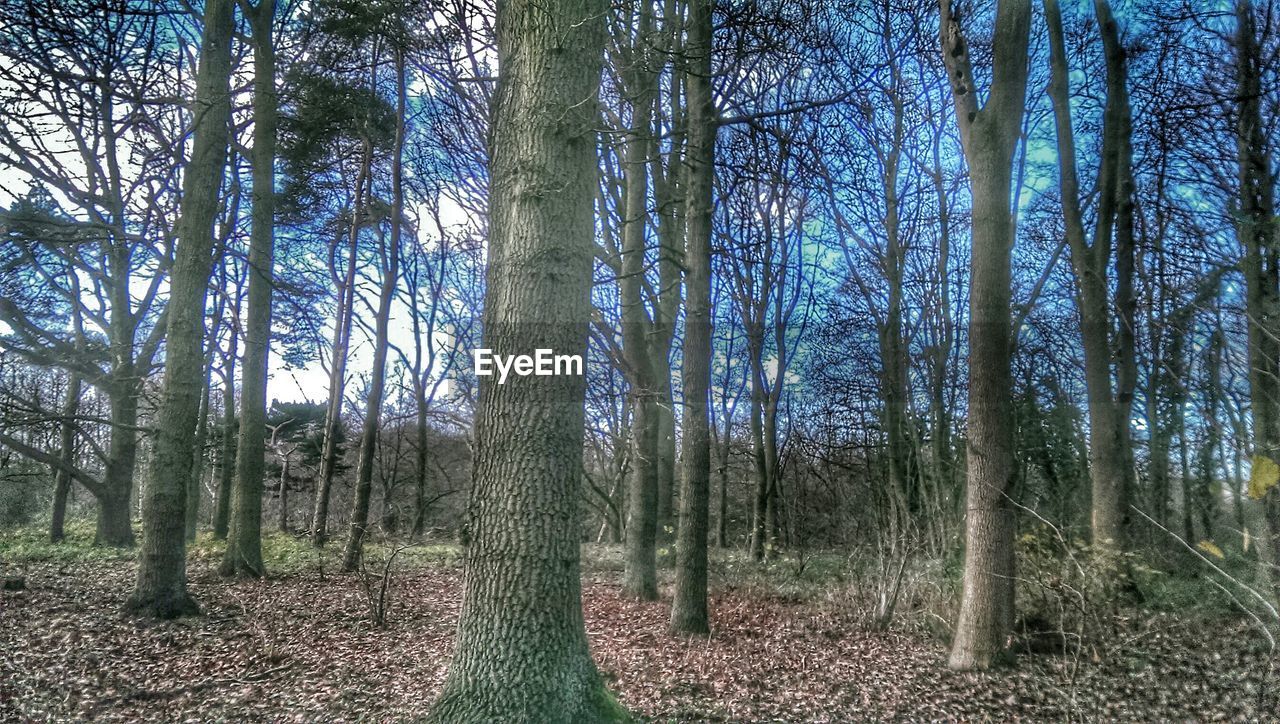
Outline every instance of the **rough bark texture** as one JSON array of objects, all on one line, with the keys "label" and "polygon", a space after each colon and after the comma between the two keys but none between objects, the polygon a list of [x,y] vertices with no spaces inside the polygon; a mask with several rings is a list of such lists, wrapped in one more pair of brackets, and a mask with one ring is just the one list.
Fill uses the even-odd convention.
[{"label": "rough bark texture", "polygon": [[[1246,280],[1246,305],[1248,324],[1249,372],[1255,462],[1260,456],[1280,462],[1280,339],[1280,255],[1275,238],[1274,180],[1262,114],[1261,72],[1262,54],[1257,38],[1252,3],[1244,0],[1237,3],[1237,59],[1237,145],[1239,172],[1239,209],[1237,233],[1245,250],[1241,266]],[[1280,486],[1273,486],[1262,496],[1271,554],[1280,551]],[[1280,599],[1280,584],[1273,584],[1276,596]]]},{"label": "rough bark texture", "polygon": [[1011,362],[1010,253],[1014,237],[1010,203],[1013,159],[1025,106],[1030,17],[1030,0],[998,0],[994,33],[992,84],[985,107],[980,108],[966,40],[947,0],[941,0],[942,49],[971,180],[972,234],[970,306],[970,361],[966,509],[966,548],[962,599],[949,662],[956,669],[984,669],[1003,657],[1014,620],[1014,540],[1016,524],[1014,507],[1008,496],[1017,471],[1014,446]]},{"label": "rough bark texture", "polygon": [[274,216],[275,204],[274,171],[277,118],[274,45],[272,35],[275,0],[261,0],[251,16],[254,45],[254,128],[252,158],[253,201],[249,256],[247,317],[235,478],[228,542],[219,571],[224,576],[260,576],[265,573],[261,549],[261,519],[265,454],[266,392],[271,324],[271,304],[274,256]]},{"label": "rough bark texture", "polygon": [[342,566],[344,571],[354,571],[359,568],[368,521],[373,471],[385,386],[385,370],[389,344],[388,340],[391,305],[396,293],[401,248],[403,206],[402,167],[406,112],[405,61],[403,50],[397,49],[395,62],[397,82],[397,122],[392,161],[392,208],[390,248],[383,257],[388,265],[384,268],[375,323],[374,356],[358,455],[356,474],[356,488]]},{"label": "rough bark texture", "polygon": [[676,560],[675,588],[670,628],[674,633],[709,634],[707,590],[708,538],[711,463],[710,456],[709,400],[712,351],[711,298],[712,273],[711,250],[714,157],[717,128],[711,86],[712,0],[692,0],[689,12],[689,38],[686,48],[689,66],[686,75],[689,110],[688,144],[688,204],[685,253],[686,285],[684,346],[681,371],[685,405],[682,421],[683,488],[681,494]]},{"label": "rough bark texture", "polygon": [[[438,722],[575,722],[625,720],[628,715],[608,694],[589,654],[581,607],[579,545],[585,379],[573,375],[514,377],[499,385],[487,377],[480,384],[474,440],[474,484],[469,505],[470,538],[455,656],[442,695],[428,718]],[[596,178],[596,100],[603,54],[605,5],[598,0],[509,0],[498,7],[499,76],[491,140],[491,231],[484,313],[484,345],[498,354],[528,353],[547,347],[559,354],[586,354],[594,237],[593,200]]]},{"label": "rough bark texture", "polygon": [[[113,380],[108,393],[111,422],[111,435],[102,483],[103,495],[97,496],[99,505],[94,544],[121,547],[134,546],[135,540],[131,524],[130,501],[137,458],[138,441],[136,429],[138,421],[137,387],[133,382]],[[129,362],[113,366],[113,372],[122,378],[133,375],[133,364]]]},{"label": "rough bark texture", "polygon": [[200,386],[191,384],[204,372],[202,336],[206,294],[212,268],[213,230],[229,141],[231,44],[234,27],[232,0],[210,0],[205,4],[201,54],[197,77],[192,154],[184,175],[179,236],[171,279],[166,335],[167,345],[164,380],[158,412],[150,480],[143,503],[143,536],[135,590],[125,605],[128,610],[164,619],[198,612],[198,607],[186,592],[184,501],[191,469],[191,451],[199,408]]}]

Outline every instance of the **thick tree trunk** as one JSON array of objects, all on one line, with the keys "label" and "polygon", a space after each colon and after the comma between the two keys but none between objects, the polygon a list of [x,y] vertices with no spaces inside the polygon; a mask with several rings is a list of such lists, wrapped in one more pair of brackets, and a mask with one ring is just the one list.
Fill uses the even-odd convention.
[{"label": "thick tree trunk", "polygon": [[275,206],[274,169],[278,107],[275,86],[275,57],[272,30],[275,0],[260,0],[251,17],[254,46],[254,128],[252,158],[253,201],[249,256],[247,321],[245,331],[245,352],[241,384],[240,417],[229,538],[219,570],[223,576],[264,576],[261,545],[263,480],[265,473],[266,390],[270,348],[272,286],[274,282],[274,214]]},{"label": "thick tree trunk", "polygon": [[707,580],[711,458],[710,449],[709,397],[712,354],[712,317],[711,298],[712,276],[711,247],[715,144],[717,129],[711,86],[712,0],[691,0],[689,12],[689,37],[686,49],[689,66],[686,77],[689,109],[688,144],[688,207],[684,261],[686,269],[685,329],[681,371],[685,406],[682,419],[682,450],[683,484],[680,501],[675,587],[670,627],[673,633],[709,634]]},{"label": "thick tree trunk", "polygon": [[[1246,280],[1246,308],[1248,324],[1249,375],[1253,424],[1255,466],[1260,458],[1280,462],[1280,335],[1280,257],[1280,248],[1275,235],[1275,184],[1262,113],[1261,69],[1262,53],[1257,37],[1252,2],[1240,0],[1237,4],[1237,97],[1240,101],[1237,116],[1237,149],[1239,172],[1239,207],[1237,233],[1245,250],[1241,266]],[[1260,495],[1268,529],[1267,538],[1273,557],[1280,548],[1280,484],[1266,489],[1253,489],[1250,494]],[[1273,577],[1274,594],[1280,599],[1280,577]]]},{"label": "thick tree trunk", "polygon": [[955,669],[984,669],[1003,657],[1014,617],[1015,511],[1009,496],[1017,472],[1014,445],[1011,361],[1012,350],[1010,257],[1014,231],[1010,206],[1013,160],[1024,110],[1030,22],[1030,0],[998,0],[993,49],[992,83],[985,107],[980,109],[966,41],[948,0],[941,0],[941,29],[943,50],[972,186],[972,236],[970,302],[970,357],[965,566],[962,597],[949,663]]},{"label": "thick tree trunk", "polygon": [[[469,509],[470,538],[455,656],[442,693],[428,719],[438,722],[521,721],[554,722],[618,721],[629,718],[606,690],[590,656],[581,609],[579,546],[585,379],[579,375],[516,377],[499,386],[491,377],[481,381],[475,418],[474,483]],[[597,175],[596,100],[603,53],[605,5],[597,0],[510,0],[498,6],[499,69],[491,147],[490,245],[484,311],[484,346],[504,355],[549,348],[558,354],[586,355],[594,242],[593,201]]]},{"label": "thick tree trunk", "polygon": [[199,407],[200,386],[190,382],[201,377],[204,365],[202,337],[207,288],[212,268],[213,230],[229,141],[231,48],[234,25],[232,0],[207,0],[204,9],[204,26],[197,79],[192,154],[184,174],[179,236],[171,278],[167,317],[165,374],[157,418],[150,482],[143,503],[143,535],[135,591],[126,603],[127,610],[160,618],[170,618],[200,611],[186,591],[185,540],[185,498],[192,469],[191,450]]},{"label": "thick tree trunk", "polygon": [[111,421],[111,435],[103,478],[103,495],[98,496],[98,511],[95,544],[118,547],[132,547],[135,543],[131,522],[130,500],[137,457],[138,441],[136,429],[138,421],[137,394],[136,383],[127,380],[132,374],[132,364],[114,368],[113,373],[118,379],[113,381],[109,390],[109,401]]},{"label": "thick tree trunk", "polygon": [[395,297],[401,251],[403,205],[402,168],[406,107],[406,81],[404,51],[397,48],[395,62],[397,82],[397,122],[392,161],[392,208],[390,249],[386,253],[387,266],[384,270],[375,322],[374,356],[359,450],[356,474],[356,487],[342,567],[344,571],[356,571],[359,567],[367,528],[373,471],[385,385],[385,369],[389,343],[388,338],[391,305]]}]

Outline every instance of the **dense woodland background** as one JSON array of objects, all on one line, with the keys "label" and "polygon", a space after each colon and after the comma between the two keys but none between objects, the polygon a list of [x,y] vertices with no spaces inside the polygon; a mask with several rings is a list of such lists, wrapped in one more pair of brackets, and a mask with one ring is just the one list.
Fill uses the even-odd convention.
[{"label": "dense woodland background", "polygon": [[[578,541],[586,547],[588,617],[603,589],[622,601],[674,600],[673,633],[724,633],[734,585],[820,577],[826,604],[858,609],[866,629],[940,641],[954,670],[981,670],[1039,651],[1102,665],[1119,632],[1158,608],[1188,626],[1210,597],[1226,642],[1247,641],[1254,689],[1177,710],[1022,709],[1029,716],[1199,716],[1234,699],[1267,709],[1280,579],[1273,576],[1280,525],[1280,253],[1275,211],[1280,133],[1280,6],[1263,3],[874,0],[554,0],[496,6],[484,0],[205,0],[0,0],[0,524],[14,588],[38,579],[18,572],[43,560],[81,560],[85,544],[138,550],[136,572],[104,574],[130,611],[163,619],[217,607],[220,593],[187,570],[291,580],[310,557],[357,576],[379,627],[384,625],[398,567],[441,545],[466,569],[456,669],[507,676],[515,693],[476,692],[451,678],[435,716],[445,721],[540,710],[605,719],[600,702],[555,699],[515,651],[568,651],[561,664],[593,692],[602,684],[584,642],[578,580]],[[476,347],[527,353],[547,338],[585,347],[585,380],[511,380],[509,393],[472,371]],[[489,594],[545,584],[565,617],[485,613],[538,640],[508,642],[477,626]],[[637,697],[621,686],[622,702],[651,716],[710,716]],[[853,708],[866,715],[964,716],[981,711]],[[723,709],[729,718],[822,715],[806,710]],[[534,574],[487,564],[508,554]],[[1173,691],[1168,671],[1138,686]],[[1018,710],[999,696],[985,714]]]}]

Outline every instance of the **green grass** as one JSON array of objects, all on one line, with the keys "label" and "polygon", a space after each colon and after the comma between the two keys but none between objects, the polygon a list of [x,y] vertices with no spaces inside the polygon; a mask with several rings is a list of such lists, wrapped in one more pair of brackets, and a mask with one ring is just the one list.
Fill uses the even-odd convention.
[{"label": "green grass", "polygon": [[60,562],[128,560],[135,556],[135,549],[93,545],[95,527],[93,522],[88,520],[72,520],[65,525],[65,540],[59,543],[52,543],[49,539],[47,526],[31,526],[9,529],[0,529],[0,565],[20,565],[31,562]]},{"label": "green grass", "polygon": [[[136,548],[118,548],[93,545],[95,526],[92,520],[81,519],[67,522],[65,540],[59,543],[49,542],[47,526],[29,526],[0,530],[0,567],[49,562],[60,563],[106,561],[132,561],[137,555]],[[269,575],[289,575],[318,570],[335,571],[340,567],[343,541],[338,539],[317,550],[306,537],[271,531],[263,534],[263,560]],[[460,567],[462,558],[460,547],[454,543],[430,542],[411,543],[374,537],[367,542],[365,550],[366,568],[380,572],[389,554],[396,552],[395,567],[399,569],[429,567]],[[225,551],[225,541],[215,539],[210,531],[201,531],[194,543],[188,546],[189,561],[216,565]],[[135,520],[135,533],[140,528]]]}]

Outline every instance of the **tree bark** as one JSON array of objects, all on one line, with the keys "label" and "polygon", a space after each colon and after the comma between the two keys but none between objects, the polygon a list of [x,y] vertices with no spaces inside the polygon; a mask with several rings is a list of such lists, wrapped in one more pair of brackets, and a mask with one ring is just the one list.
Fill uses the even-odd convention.
[{"label": "tree bark", "polygon": [[998,0],[993,45],[991,86],[985,106],[980,108],[966,40],[947,0],[940,0],[942,48],[971,182],[972,212],[968,450],[966,541],[962,599],[949,661],[952,669],[985,669],[1004,657],[1014,618],[1015,510],[1008,496],[1017,472],[1014,444],[1011,361],[1012,348],[1010,259],[1014,228],[1010,205],[1013,156],[1017,146],[1024,110],[1031,11],[1029,0]]},{"label": "tree bark", "polygon": [[710,455],[709,400],[712,353],[711,297],[712,275],[711,246],[715,146],[717,129],[711,86],[712,0],[691,0],[689,12],[689,37],[686,49],[689,67],[686,73],[689,112],[687,168],[688,176],[685,258],[686,275],[685,324],[681,373],[685,405],[682,421],[682,455],[683,475],[677,544],[675,589],[671,618],[672,633],[709,634],[707,578],[711,459]]},{"label": "tree bark", "polygon": [[204,365],[202,337],[206,295],[212,269],[213,231],[229,142],[231,47],[234,28],[232,0],[208,0],[204,8],[204,26],[197,77],[192,154],[184,174],[179,236],[170,283],[165,373],[158,413],[150,480],[143,503],[143,535],[135,590],[124,607],[129,611],[165,619],[199,612],[199,608],[187,593],[185,557],[185,499],[192,470],[191,450],[199,407],[200,387],[190,382],[201,377]]},{"label": "tree bark", "polygon": [[[1262,457],[1280,463],[1280,336],[1280,249],[1275,237],[1275,184],[1262,113],[1261,69],[1262,53],[1257,37],[1252,2],[1240,0],[1236,4],[1237,24],[1237,151],[1239,172],[1239,207],[1237,233],[1244,250],[1241,267],[1246,281],[1246,308],[1248,324],[1248,351],[1255,466]],[[1267,540],[1273,555],[1280,550],[1280,484],[1259,492],[1268,527]],[[1280,600],[1280,577],[1273,577],[1274,594]]]},{"label": "tree bark", "polygon": [[253,200],[249,255],[247,320],[245,331],[245,352],[241,384],[240,417],[230,526],[227,546],[219,570],[222,576],[258,577],[265,574],[261,546],[263,480],[265,472],[266,387],[270,352],[271,300],[273,286],[275,189],[274,167],[278,108],[275,85],[275,55],[272,34],[276,0],[260,0],[251,15],[254,50],[254,68],[252,176]]},{"label": "tree bark", "polygon": [[[234,326],[230,330],[229,350],[224,360],[223,417],[223,434],[219,465],[219,482],[216,496],[213,523],[213,534],[215,539],[226,540],[229,530],[232,490],[234,483],[234,476],[236,452],[236,437],[231,430],[236,426],[235,403],[235,374],[238,334]],[[238,316],[240,307],[237,303],[234,313]]]},{"label": "tree bark", "polygon": [[622,318],[623,349],[630,386],[633,417],[631,467],[625,547],[625,566],[622,592],[624,596],[641,600],[657,600],[656,550],[659,486],[660,391],[650,345],[651,322],[645,308],[643,293],[645,273],[649,153],[652,146],[651,123],[654,99],[645,49],[649,32],[651,15],[646,5],[640,4],[635,57],[627,70],[629,86],[634,94],[632,124],[626,145],[624,167],[625,200],[622,223],[622,257],[619,293]]},{"label": "tree bark", "polygon": [[[442,694],[429,715],[430,722],[523,721],[562,722],[627,720],[628,716],[606,690],[590,656],[581,609],[579,554],[585,378],[568,375],[516,377],[499,386],[493,378],[481,379],[475,417],[473,487],[469,508],[470,540],[455,654]],[[603,55],[605,4],[597,0],[509,0],[498,6],[498,77],[491,140],[490,246],[484,309],[484,346],[499,354],[528,354],[539,348],[586,356],[594,240],[593,195],[598,172],[596,150],[597,94]]]}]

